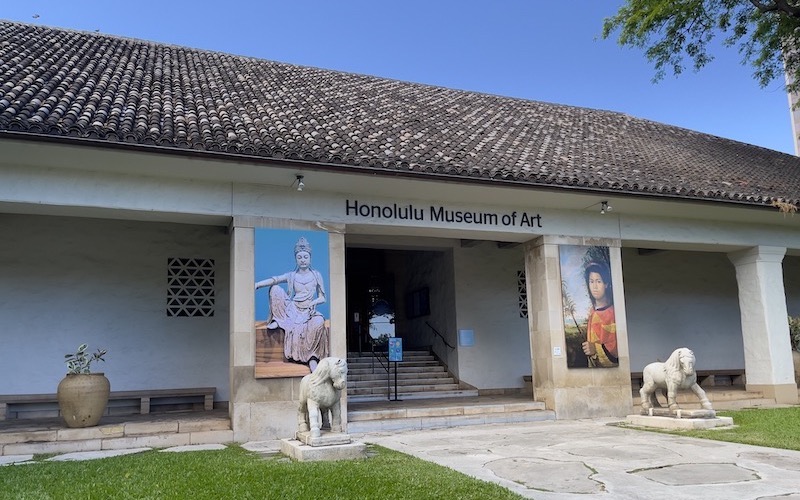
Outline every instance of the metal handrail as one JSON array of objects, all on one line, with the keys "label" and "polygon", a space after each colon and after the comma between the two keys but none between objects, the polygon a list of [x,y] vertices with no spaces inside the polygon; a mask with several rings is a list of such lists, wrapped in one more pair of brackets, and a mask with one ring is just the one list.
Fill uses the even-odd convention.
[{"label": "metal handrail", "polygon": [[[390,368],[388,356],[388,353],[384,353],[383,351],[376,352],[373,344],[371,341],[370,344],[372,355],[371,365],[373,374],[375,373],[375,369],[374,364],[376,358],[387,375],[387,399],[391,400],[391,383]],[[386,364],[384,366],[384,359],[386,360]]]},{"label": "metal handrail", "polygon": [[430,323],[426,321],[425,323],[434,333],[436,335],[440,338],[445,345],[451,349],[455,349],[455,347],[449,344],[442,334],[437,331]]}]

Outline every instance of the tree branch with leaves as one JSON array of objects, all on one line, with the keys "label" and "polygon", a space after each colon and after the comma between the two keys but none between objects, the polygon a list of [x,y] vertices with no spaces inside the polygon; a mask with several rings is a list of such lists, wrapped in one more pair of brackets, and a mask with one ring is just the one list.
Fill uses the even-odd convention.
[{"label": "tree branch with leaves", "polygon": [[720,36],[725,47],[736,48],[742,57],[742,64],[753,66],[753,77],[763,87],[787,75],[786,89],[793,92],[800,89],[800,2],[792,0],[627,0],[614,16],[604,19],[602,37],[607,39],[617,32],[619,45],[644,49],[645,55],[655,68],[654,81],[659,81],[670,71],[676,76],[683,73],[687,59],[696,72],[715,59],[711,52],[711,42]]}]

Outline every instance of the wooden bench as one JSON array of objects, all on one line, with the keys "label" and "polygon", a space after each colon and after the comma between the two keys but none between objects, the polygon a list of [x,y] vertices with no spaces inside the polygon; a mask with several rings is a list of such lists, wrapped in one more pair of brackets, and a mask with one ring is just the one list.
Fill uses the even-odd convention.
[{"label": "wooden bench", "polygon": [[[151,409],[151,401],[173,398],[202,398],[205,411],[213,410],[214,395],[216,391],[216,387],[203,387],[201,388],[185,388],[127,391],[112,391],[109,396],[109,401],[122,400],[138,400],[140,414],[149,414]],[[7,420],[9,411],[9,405],[57,403],[57,394],[22,394],[20,395],[0,395],[0,420]]]},{"label": "wooden bench", "polygon": [[[721,370],[696,370],[697,378],[699,384],[704,387],[723,386],[745,386],[745,369],[723,369]],[[643,376],[642,372],[631,372],[631,383],[633,388],[641,388],[643,384]]]},{"label": "wooden bench", "polygon": [[723,386],[745,386],[745,369],[728,369],[726,370],[698,370],[696,371],[699,384],[704,387]]}]

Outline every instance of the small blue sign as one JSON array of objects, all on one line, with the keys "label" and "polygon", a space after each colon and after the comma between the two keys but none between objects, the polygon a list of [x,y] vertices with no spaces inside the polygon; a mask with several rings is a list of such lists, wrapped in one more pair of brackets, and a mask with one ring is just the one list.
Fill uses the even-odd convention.
[{"label": "small blue sign", "polygon": [[389,355],[389,361],[394,362],[401,362],[403,357],[402,338],[394,337],[388,339]]}]

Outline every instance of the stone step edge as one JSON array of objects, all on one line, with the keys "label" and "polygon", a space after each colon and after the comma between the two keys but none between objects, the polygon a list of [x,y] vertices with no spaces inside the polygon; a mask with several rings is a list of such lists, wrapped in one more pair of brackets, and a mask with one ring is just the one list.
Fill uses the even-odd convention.
[{"label": "stone step edge", "polygon": [[[402,386],[398,385],[399,394],[407,393],[432,392],[439,393],[449,391],[454,391],[459,390],[458,384],[453,383],[451,384],[439,384],[417,385],[410,385]],[[394,386],[392,383],[392,387],[388,389],[384,386],[360,388],[356,389],[349,388],[348,393],[354,396],[368,394],[386,394],[387,390],[389,390],[394,394]]]},{"label": "stone step edge", "polygon": [[490,404],[481,405],[416,408],[407,408],[372,410],[358,410],[348,411],[348,422],[410,418],[422,418],[452,416],[464,416],[518,413],[547,411],[543,402],[532,402],[531,404],[527,403],[499,404],[494,405]]},{"label": "stone step edge", "polygon": [[[403,353],[404,357],[407,356],[433,356],[430,351],[420,350],[406,350],[404,349]],[[348,358],[367,358],[376,357],[369,351],[365,351],[361,353],[355,352],[348,352],[347,355]],[[376,350],[376,356],[386,355],[386,351],[381,352]]]},{"label": "stone step edge", "polygon": [[[398,386],[416,386],[445,385],[458,384],[452,377],[442,377],[440,378],[432,378],[406,379],[398,378],[397,383]],[[387,383],[387,380],[359,380],[355,381],[351,380],[347,380],[347,389],[381,387],[386,387]],[[390,384],[394,386],[394,380],[390,380]]]},{"label": "stone step edge", "polygon": [[[397,370],[399,374],[406,373],[435,372],[445,372],[447,371],[444,366],[437,364],[436,365],[422,366],[400,366],[398,370]],[[381,366],[375,366],[375,368],[369,367],[348,367],[348,376],[352,373],[368,375],[373,374],[384,374],[388,372]],[[393,366],[391,369],[392,375],[395,370]]]},{"label": "stone step edge", "polygon": [[[417,380],[428,379],[435,380],[450,379],[454,378],[446,373],[448,372],[434,372],[432,373],[397,373],[397,381]],[[382,378],[380,375],[352,375],[348,373],[347,376],[347,383],[348,387],[351,383],[372,382],[381,382],[385,384],[387,378],[385,373]],[[390,380],[394,381],[394,374],[391,375]]]},{"label": "stone step edge", "polygon": [[96,426],[81,428],[58,427],[50,429],[27,430],[23,429],[0,433],[0,446],[7,444],[23,442],[42,442],[77,441],[99,439],[122,438],[132,438],[145,436],[179,434],[195,432],[218,431],[231,430],[230,421],[226,419],[220,419],[155,422],[127,422],[119,424],[105,424],[101,423]]},{"label": "stone step edge", "polygon": [[168,433],[121,437],[113,437],[73,440],[24,442],[0,444],[0,456],[13,455],[63,453],[138,448],[142,447],[161,448],[199,444],[226,444],[234,441],[233,430],[222,430],[196,431],[177,433]]},{"label": "stone step edge", "polygon": [[[437,399],[459,397],[476,397],[479,395],[477,390],[457,390],[453,391],[424,392],[412,393],[400,393],[396,395],[399,400]],[[372,394],[370,395],[348,395],[348,402],[357,403],[366,402],[389,401],[386,394]]]},{"label": "stone step edge", "polygon": [[470,415],[427,417],[418,417],[364,421],[348,422],[347,430],[351,435],[356,436],[373,432],[390,432],[406,430],[416,430],[445,427],[458,427],[472,425],[478,425],[502,423],[514,423],[544,421],[552,421],[556,420],[555,412],[551,410],[539,410],[539,411],[492,413]]},{"label": "stone step edge", "polygon": [[[398,363],[398,369],[409,368],[415,368],[438,367],[443,365],[436,361],[428,361],[423,360],[419,361],[404,361]],[[371,369],[373,365],[371,362],[365,362],[363,363],[348,363],[348,370],[352,369],[356,370],[361,369]],[[374,365],[375,369],[380,369],[385,371],[384,365],[376,362]],[[394,372],[394,362],[392,362],[391,368]]]},{"label": "stone step edge", "polygon": [[[355,362],[357,363],[362,362],[371,362],[374,360],[385,360],[387,356],[348,356],[346,360],[348,363]],[[434,361],[437,359],[435,357],[429,354],[425,355],[424,354],[410,355],[405,351],[403,354],[403,361],[416,360]]]}]

